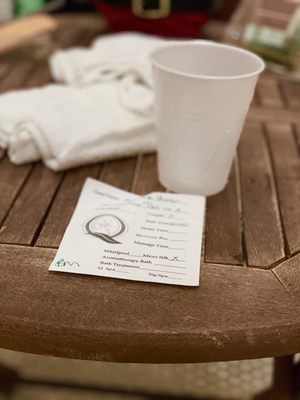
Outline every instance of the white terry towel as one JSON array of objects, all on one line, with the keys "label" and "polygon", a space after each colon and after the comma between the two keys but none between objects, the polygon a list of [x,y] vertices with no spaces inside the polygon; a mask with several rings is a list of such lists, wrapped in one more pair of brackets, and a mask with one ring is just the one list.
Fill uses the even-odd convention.
[{"label": "white terry towel", "polygon": [[55,53],[49,61],[53,79],[65,84],[53,84],[43,88],[13,92],[0,96],[0,147],[8,148],[8,154],[12,162],[19,164],[42,159],[47,166],[54,170],[61,170],[76,166],[156,150],[153,115],[153,97],[151,71],[149,53],[164,42],[160,39],[144,35],[127,33],[105,36],[95,41],[91,49],[76,49]]}]

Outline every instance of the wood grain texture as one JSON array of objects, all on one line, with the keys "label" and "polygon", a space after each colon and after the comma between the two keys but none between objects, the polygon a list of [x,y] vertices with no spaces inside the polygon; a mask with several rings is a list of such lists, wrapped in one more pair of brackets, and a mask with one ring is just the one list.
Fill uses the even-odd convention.
[{"label": "wood grain texture", "polygon": [[41,87],[47,84],[51,81],[51,76],[50,69],[47,63],[40,63],[35,65],[32,71],[29,75],[26,81],[26,88],[32,88]]},{"label": "wood grain texture", "polygon": [[21,62],[16,62],[12,65],[10,70],[6,77],[1,81],[0,82],[0,94],[17,89],[24,85],[28,76],[32,70],[33,66],[32,63],[25,61],[19,61]]},{"label": "wood grain texture", "polygon": [[267,73],[259,77],[259,84],[257,88],[258,94],[259,92],[260,103],[262,106],[276,108],[282,108],[284,104],[279,88],[278,81],[272,76]]},{"label": "wood grain texture", "polygon": [[97,178],[100,171],[99,164],[71,170],[66,173],[59,190],[53,202],[39,236],[36,242],[36,246],[53,247],[58,247],[74,210],[79,197],[80,192],[87,177]]},{"label": "wood grain texture", "polygon": [[262,130],[259,125],[247,123],[242,136],[239,148],[239,157],[244,227],[247,255],[248,265],[267,268],[283,259],[285,255],[283,238],[281,229],[279,211],[277,205],[276,192],[272,183],[272,175],[269,157]]},{"label": "wood grain texture", "polygon": [[157,173],[157,169],[156,154],[148,154],[146,155],[140,156],[137,163],[137,167],[136,174],[133,184],[133,191],[138,194],[143,195],[151,192],[160,191],[165,191],[165,189],[159,182],[157,178],[158,174]]},{"label": "wood grain texture", "polygon": [[195,288],[170,286],[48,272],[48,267],[55,254],[55,250],[0,245],[1,290],[0,295],[0,319],[1,323],[0,342],[3,347],[23,351],[68,357],[110,361],[133,362],[200,362],[259,357],[291,353],[299,350],[300,324],[300,305],[286,291],[271,271],[234,267],[225,267],[206,264],[202,266],[201,287]]},{"label": "wood grain texture", "polygon": [[294,127],[294,132],[296,144],[299,156],[300,154],[300,120],[299,123],[295,124]]},{"label": "wood grain texture", "polygon": [[287,241],[287,252],[292,254],[300,250],[300,213],[299,209],[300,203],[300,160],[297,147],[291,125],[287,124],[274,124],[268,123],[267,128],[268,140],[270,148],[273,164],[280,209],[283,223],[285,236]]},{"label": "wood grain texture", "polygon": [[0,80],[3,80],[8,73],[9,72],[9,68],[10,66],[8,61],[4,60],[1,60],[0,58]]},{"label": "wood grain texture", "polygon": [[122,190],[131,191],[137,160],[136,158],[127,158],[129,159],[115,160],[117,161],[106,162],[103,166],[100,177],[100,180],[108,184],[113,185]]},{"label": "wood grain texture", "polygon": [[257,86],[252,99],[251,106],[254,106],[259,107],[261,104],[260,94],[258,92],[258,86]]},{"label": "wood grain texture", "polygon": [[83,33],[77,29],[70,29],[70,26],[69,29],[66,25],[64,26],[60,26],[53,34],[54,50],[57,48],[63,49],[67,49],[75,45],[75,44],[79,44]]},{"label": "wood grain texture", "polygon": [[278,278],[282,284],[290,294],[297,298],[300,297],[300,254],[297,254],[283,263],[278,266],[273,270],[275,274]]},{"label": "wood grain texture", "polygon": [[[206,261],[201,268],[201,285],[197,288],[180,287],[48,272],[48,268],[55,254],[76,204],[85,179],[90,176],[121,188],[141,194],[164,190],[157,178],[156,156],[152,154],[75,169],[62,174],[55,174],[39,164],[16,167],[0,154],[0,346],[16,350],[60,356],[108,361],[141,362],[198,362],[285,355],[300,351],[300,289],[299,228],[299,167],[300,117],[296,89],[275,80],[275,75],[265,75],[261,81],[250,111],[238,154],[239,167],[231,174],[228,186],[224,192],[208,200],[206,228]],[[0,91],[41,86],[50,81],[49,70],[46,63],[28,62],[21,59],[18,63],[8,59],[11,68],[2,75],[0,61]],[[100,26],[95,20],[91,25],[85,17],[69,18],[59,16],[59,28],[53,36],[53,48],[87,45]],[[288,128],[293,123],[295,130]]]},{"label": "wood grain texture", "polygon": [[234,165],[233,164],[228,183],[225,189],[220,193],[207,199],[206,212],[205,235],[205,262],[237,265],[241,265],[243,261],[242,245],[241,240],[241,230],[236,177]]},{"label": "wood grain texture", "polygon": [[41,164],[36,164],[33,169],[23,188],[8,214],[2,225],[0,233],[0,242],[7,243],[16,243],[24,245],[31,245],[36,233],[42,223],[52,199],[57,189],[61,179],[61,174],[51,171]]},{"label": "wood grain texture", "polygon": [[57,16],[58,28],[53,35],[53,40],[57,47],[64,49],[72,46],[85,45],[90,44],[91,40],[97,36],[107,31],[108,27],[106,19],[100,15],[96,13],[92,14],[90,13],[86,14],[81,13],[79,19],[77,14],[68,14],[64,13]]},{"label": "wood grain texture", "polygon": [[32,165],[18,166],[14,165],[10,163],[7,157],[4,157],[0,162],[0,226],[4,218],[11,206],[32,168]]},{"label": "wood grain texture", "polygon": [[85,13],[81,12],[80,16],[75,13],[64,13],[56,15],[56,19],[58,24],[57,32],[61,33],[65,31],[78,32],[86,34],[91,32],[94,34],[94,38],[100,32],[104,33],[107,30],[108,26],[106,19],[102,15],[95,13],[91,13],[89,12]]},{"label": "wood grain texture", "polygon": [[280,84],[285,98],[287,102],[289,107],[293,108],[300,109],[300,83],[294,82],[282,81]]},{"label": "wood grain texture", "polygon": [[300,123],[300,118],[299,111],[295,109],[277,109],[253,106],[250,109],[246,120],[259,123],[274,122],[284,122],[288,121],[291,123]]}]

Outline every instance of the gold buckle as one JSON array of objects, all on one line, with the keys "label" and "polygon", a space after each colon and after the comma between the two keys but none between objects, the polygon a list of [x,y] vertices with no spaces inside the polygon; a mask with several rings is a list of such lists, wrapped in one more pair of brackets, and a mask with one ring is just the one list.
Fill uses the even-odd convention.
[{"label": "gold buckle", "polygon": [[159,0],[159,8],[157,9],[150,9],[148,10],[144,8],[144,1],[146,0],[132,0],[131,2],[132,6],[132,10],[135,16],[146,19],[158,19],[167,17],[170,15],[171,7],[171,0]]}]

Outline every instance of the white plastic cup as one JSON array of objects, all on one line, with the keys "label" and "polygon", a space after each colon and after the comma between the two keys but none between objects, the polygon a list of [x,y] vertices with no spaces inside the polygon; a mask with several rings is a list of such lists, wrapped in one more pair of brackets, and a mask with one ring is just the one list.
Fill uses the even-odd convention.
[{"label": "white plastic cup", "polygon": [[254,91],[258,76],[264,70],[264,63],[258,56],[241,48],[212,42],[198,41],[168,43],[151,53],[154,81],[157,135],[159,180],[164,186],[172,191],[209,196],[221,191],[226,185],[239,138]]}]

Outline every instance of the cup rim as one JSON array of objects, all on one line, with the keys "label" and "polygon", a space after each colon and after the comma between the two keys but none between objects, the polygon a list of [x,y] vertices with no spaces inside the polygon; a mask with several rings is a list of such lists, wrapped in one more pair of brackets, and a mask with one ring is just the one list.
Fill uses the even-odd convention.
[{"label": "cup rim", "polygon": [[[203,79],[212,80],[233,80],[238,79],[249,78],[258,75],[264,71],[266,65],[262,58],[250,51],[236,46],[205,40],[192,40],[190,41],[179,41],[167,43],[158,48],[154,50],[150,53],[150,58],[152,65],[166,72],[179,76],[189,78]],[[165,66],[155,59],[156,55],[162,51],[171,48],[178,47],[182,47],[191,46],[191,47],[195,46],[199,47],[206,46],[212,46],[222,48],[228,48],[233,51],[247,55],[254,59],[260,64],[255,71],[249,73],[243,74],[239,74],[231,76],[219,76],[200,74],[195,74],[179,71],[175,69]]]}]

